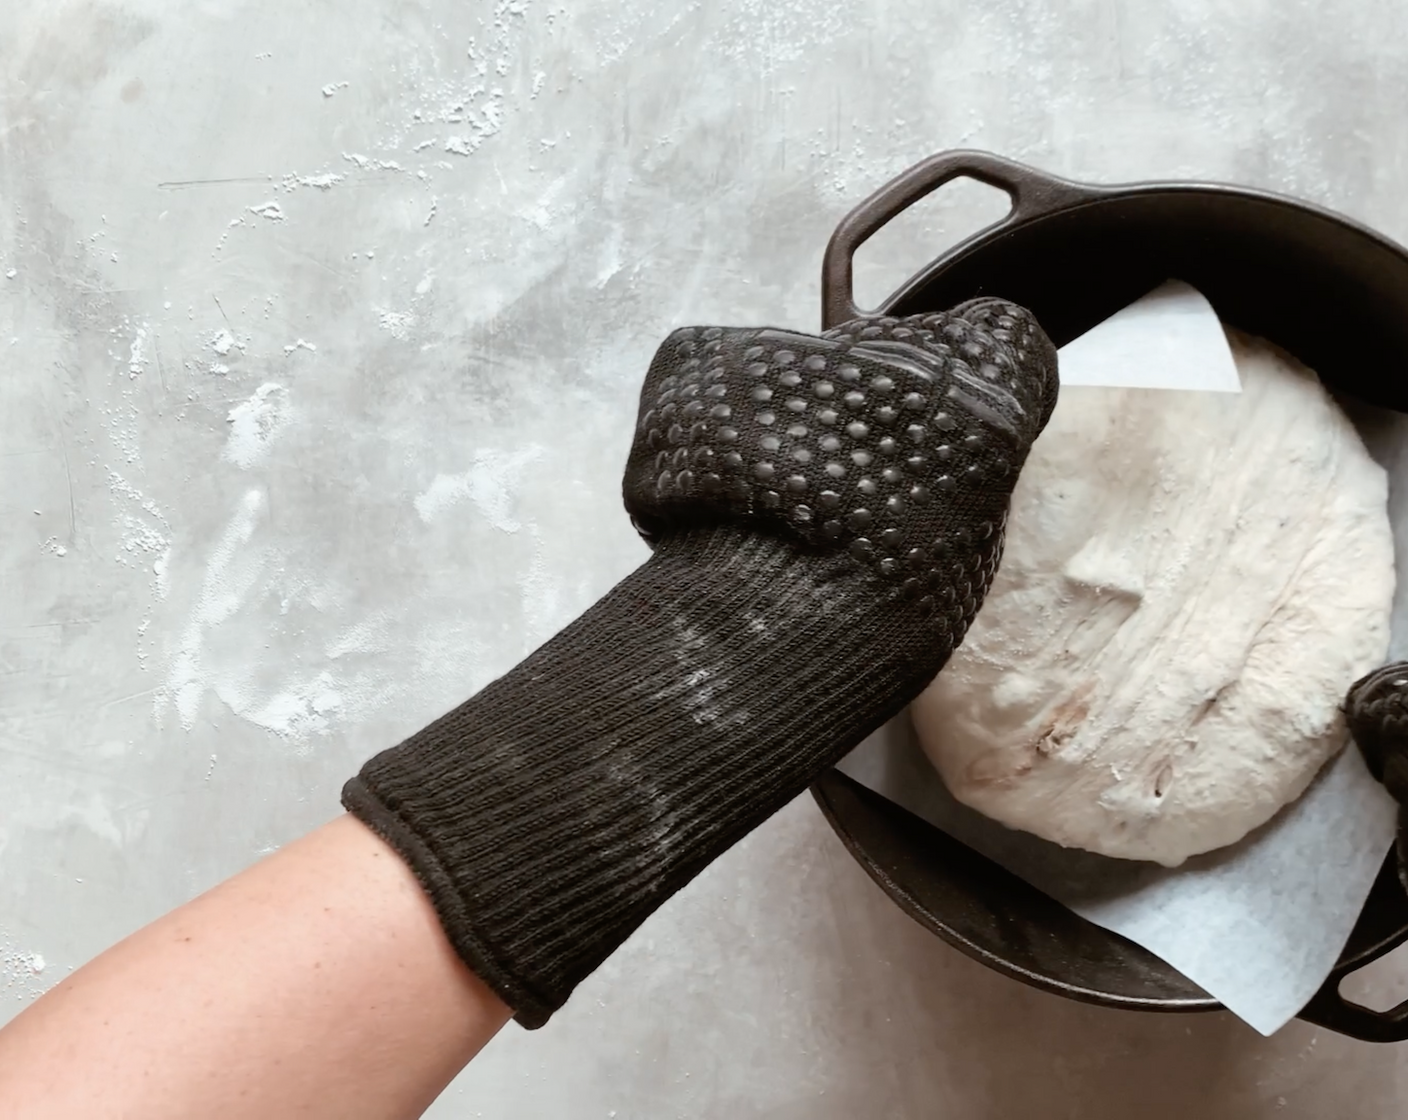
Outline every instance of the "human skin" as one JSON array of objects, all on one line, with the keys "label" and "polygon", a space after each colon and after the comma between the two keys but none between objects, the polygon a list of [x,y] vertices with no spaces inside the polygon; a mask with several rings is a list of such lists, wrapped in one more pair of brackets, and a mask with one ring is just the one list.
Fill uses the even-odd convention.
[{"label": "human skin", "polygon": [[269,1120],[282,1117],[384,1120],[417,1117],[510,1018],[511,1012],[455,955],[422,888],[401,858],[355,818],[341,816],[128,937],[58,984],[0,1031],[0,1114],[13,1120],[169,1120]]}]

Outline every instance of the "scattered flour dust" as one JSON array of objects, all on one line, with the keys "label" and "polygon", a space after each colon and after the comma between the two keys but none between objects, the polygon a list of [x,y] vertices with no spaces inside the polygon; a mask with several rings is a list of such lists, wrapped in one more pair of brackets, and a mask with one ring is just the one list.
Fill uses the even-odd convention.
[{"label": "scattered flour dust", "polygon": [[226,417],[230,430],[223,457],[243,469],[249,469],[265,457],[272,442],[289,421],[291,414],[288,393],[280,384],[268,382],[259,387],[251,397],[233,408]]},{"label": "scattered flour dust", "polygon": [[230,367],[226,360],[235,351],[244,352],[248,341],[239,339],[228,329],[222,328],[210,336],[208,344],[216,359],[207,366],[210,373],[221,376],[230,373]]},{"label": "scattered flour dust", "polygon": [[328,734],[339,720],[360,721],[381,708],[396,691],[397,684],[369,674],[356,656],[388,650],[391,620],[375,617],[351,625],[325,643],[319,654],[293,660],[313,663],[292,673],[273,673],[247,642],[230,642],[234,626],[259,626],[264,633],[281,625],[257,614],[279,601],[278,614],[287,616],[294,607],[321,610],[338,605],[326,590],[298,577],[290,577],[277,550],[254,540],[268,508],[264,492],[251,488],[245,494],[207,559],[200,590],[163,684],[155,693],[154,710],[159,723],[173,706],[183,730],[196,727],[208,692],[236,716],[302,749],[314,737]]},{"label": "scattered flour dust", "polygon": [[[420,55],[412,56],[405,61],[409,112],[392,144],[406,144],[414,153],[431,149],[466,160],[502,131],[517,101],[512,95],[515,89],[528,83],[517,78],[528,62],[529,4],[521,0],[495,0],[481,19],[481,31],[467,40],[464,49],[464,64],[448,68],[426,63]],[[425,167],[452,172],[456,161],[441,160]],[[436,137],[428,140],[424,133],[434,128]],[[550,29],[553,17],[551,10],[546,18]]]},{"label": "scattered flour dust", "polygon": [[446,510],[467,498],[494,527],[508,533],[518,532],[522,525],[513,515],[515,492],[524,468],[542,454],[543,447],[531,444],[510,453],[493,450],[482,450],[476,454],[474,465],[462,473],[437,475],[425,492],[415,498],[414,504],[422,520],[428,524],[435,522]]},{"label": "scattered flour dust", "polygon": [[286,220],[286,215],[281,206],[275,199],[266,201],[247,208],[250,213],[267,220],[281,222]]},{"label": "scattered flour dust", "polygon": [[58,979],[57,970],[52,968],[41,953],[16,948],[6,930],[0,930],[0,999],[12,999],[16,1001],[33,1001]]},{"label": "scattered flour dust", "polygon": [[[103,416],[102,424],[117,461],[104,463],[113,505],[114,525],[119,534],[113,560],[149,575],[151,595],[136,628],[136,657],[140,668],[147,668],[147,636],[156,602],[166,596],[165,568],[170,552],[170,526],[160,506],[132,480],[145,477],[139,437],[142,414],[137,402],[146,391],[138,377],[154,363],[160,372],[160,356],[153,342],[153,331],[148,323],[137,323],[124,315],[108,332],[121,343],[110,352],[115,368],[109,397],[99,408]],[[45,542],[45,547],[56,556],[64,555],[63,544]]]},{"label": "scattered flour dust", "polygon": [[264,504],[264,494],[252,488],[244,494],[239,507],[210,556],[196,607],[184,633],[178,653],[169,670],[165,688],[159,691],[157,702],[158,715],[167,702],[174,702],[183,728],[193,729],[207,683],[202,666],[202,651],[206,631],[226,621],[236,613],[259,574],[257,565],[234,565],[240,550],[252,537]]},{"label": "scattered flour dust", "polygon": [[146,352],[146,346],[148,339],[149,328],[147,324],[142,324],[137,327],[129,348],[128,363],[128,372],[129,378],[135,378],[143,372],[149,361]]},{"label": "scattered flour dust", "polygon": [[[463,54],[447,61],[434,54],[410,53],[397,69],[403,86],[393,110],[391,131],[378,138],[376,154],[343,151],[342,158],[356,179],[384,172],[410,175],[428,187],[444,174],[453,174],[505,129],[506,122],[525,100],[514,96],[516,90],[531,88],[530,101],[541,93],[549,78],[535,61],[529,70],[532,37],[529,32],[532,4],[525,0],[491,0],[478,20],[477,32],[463,41]],[[277,197],[269,197],[232,218],[217,240],[212,256],[222,253],[234,230],[290,221]],[[324,170],[311,175],[292,173],[266,176],[271,190],[286,195],[306,187],[325,194],[348,176]],[[351,85],[344,79],[318,86],[324,101],[340,97]],[[428,190],[423,222],[428,226],[435,219],[439,203],[433,190]],[[545,17],[546,30],[550,33],[559,10],[548,7]],[[405,164],[399,156],[417,157]],[[635,28],[629,22],[622,34]]]},{"label": "scattered flour dust", "polygon": [[377,309],[379,326],[399,340],[408,339],[411,328],[416,324],[416,315],[411,312],[399,312],[381,309]]},{"label": "scattered flour dust", "polygon": [[[136,656],[139,668],[145,671],[148,667],[148,635],[157,602],[165,600],[169,592],[168,573],[171,551],[169,523],[156,503],[116,470],[108,468],[109,491],[114,500],[116,512],[115,522],[122,533],[114,559],[124,566],[149,573],[151,596],[136,627]],[[64,556],[62,546],[56,546],[55,555]]]},{"label": "scattered flour dust", "polygon": [[248,720],[284,738],[304,740],[315,734],[322,735],[330,731],[332,718],[346,706],[337,682],[329,672],[324,671],[302,684],[296,684],[275,694],[260,705],[234,709]]},{"label": "scattered flour dust", "polygon": [[[217,241],[214,252],[218,255],[225,247],[233,230],[241,228],[252,228],[260,223],[245,220],[248,215],[275,223],[286,223],[288,216],[276,198],[269,198],[261,202],[245,207],[244,212],[230,219]],[[271,175],[264,176],[273,188],[289,195],[306,187],[325,194],[346,178],[337,172],[324,171],[309,175],[290,172],[278,177]],[[333,92],[345,87],[348,83],[338,83]]]},{"label": "scattered flour dust", "polygon": [[294,174],[286,175],[281,182],[282,189],[286,192],[291,192],[301,187],[313,188],[322,191],[327,191],[345,180],[343,175],[331,172],[325,172],[320,174],[306,176]]}]

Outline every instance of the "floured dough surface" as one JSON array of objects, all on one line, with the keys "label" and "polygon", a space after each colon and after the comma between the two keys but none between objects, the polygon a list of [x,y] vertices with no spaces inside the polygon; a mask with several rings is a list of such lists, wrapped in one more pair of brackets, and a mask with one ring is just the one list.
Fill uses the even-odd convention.
[{"label": "floured dough surface", "polygon": [[1014,493],[1002,566],[974,625],[950,663],[912,708],[921,743],[955,797],[989,817],[1063,845],[1169,865],[1237,841],[1296,798],[1347,739],[1339,708],[1349,684],[1385,659],[1394,576],[1385,474],[1314,375],[1268,344],[1235,335],[1231,339],[1244,390],[1239,395],[1069,387],[1029,458]]}]

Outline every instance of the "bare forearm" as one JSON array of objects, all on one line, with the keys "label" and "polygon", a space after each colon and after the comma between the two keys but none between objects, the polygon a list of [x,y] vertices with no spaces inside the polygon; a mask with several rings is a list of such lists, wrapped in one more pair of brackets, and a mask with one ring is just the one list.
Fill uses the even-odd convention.
[{"label": "bare forearm", "polygon": [[419,884],[398,856],[360,823],[344,816],[138,932],[70,976],[0,1032],[0,1116],[51,1120],[138,1116],[151,1120],[200,1116],[209,1120],[282,1117],[389,1118],[417,1116],[508,1019],[510,1012],[457,958]]}]

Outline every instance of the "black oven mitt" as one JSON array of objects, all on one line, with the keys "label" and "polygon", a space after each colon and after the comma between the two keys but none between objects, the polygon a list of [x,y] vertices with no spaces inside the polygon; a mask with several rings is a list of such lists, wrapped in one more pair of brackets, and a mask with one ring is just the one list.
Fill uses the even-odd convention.
[{"label": "black oven mitt", "polygon": [[1387,665],[1368,674],[1351,686],[1344,705],[1347,725],[1373,776],[1384,785],[1400,806],[1397,840],[1397,860],[1400,880],[1408,891],[1408,662],[1398,661]]},{"label": "black oven mitt", "polygon": [[1030,447],[1054,408],[1058,387],[1055,349],[1028,311],[985,298],[933,315],[855,320],[820,336],[765,329],[695,328],[676,331],[660,346],[646,377],[624,484],[625,505],[654,554],[586,613],[501,679],[405,742],[372,758],[343,789],[345,806],[393,846],[417,872],[461,958],[531,1027],[537,1027],[666,899],[913,699],[938,672],[972,623],[999,562],[1010,493]]}]

